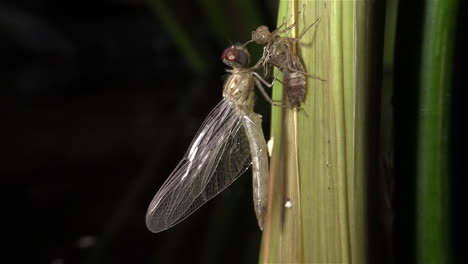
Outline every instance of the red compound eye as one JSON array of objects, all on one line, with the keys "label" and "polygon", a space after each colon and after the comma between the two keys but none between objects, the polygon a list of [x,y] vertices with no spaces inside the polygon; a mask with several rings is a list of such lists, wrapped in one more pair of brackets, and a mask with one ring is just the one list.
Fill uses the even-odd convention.
[{"label": "red compound eye", "polygon": [[225,49],[222,54],[221,57],[222,61],[227,65],[233,68],[243,68],[247,67],[250,61],[250,55],[248,51],[244,46],[240,45],[233,45],[230,47]]},{"label": "red compound eye", "polygon": [[231,47],[226,49],[225,49],[222,54],[221,57],[222,60],[232,61],[236,61],[239,53],[237,49]]}]

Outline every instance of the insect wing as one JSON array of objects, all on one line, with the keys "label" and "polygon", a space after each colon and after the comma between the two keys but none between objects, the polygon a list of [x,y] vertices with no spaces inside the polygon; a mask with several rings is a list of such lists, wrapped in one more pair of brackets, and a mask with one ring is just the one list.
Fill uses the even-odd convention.
[{"label": "insect wing", "polygon": [[148,228],[155,233],[165,230],[182,221],[202,205],[227,187],[241,175],[251,164],[249,144],[242,123],[243,113],[237,110],[233,102],[223,99],[210,113],[197,133],[184,157],[154,197],[147,211],[146,222]]}]

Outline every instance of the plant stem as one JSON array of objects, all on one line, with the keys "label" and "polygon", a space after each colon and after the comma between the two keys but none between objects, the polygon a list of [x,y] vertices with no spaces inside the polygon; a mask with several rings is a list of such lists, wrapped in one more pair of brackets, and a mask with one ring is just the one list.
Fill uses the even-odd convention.
[{"label": "plant stem", "polygon": [[[274,143],[270,172],[271,180],[269,213],[263,236],[260,262],[347,263],[363,264],[367,262],[366,197],[367,190],[366,179],[376,170],[376,132],[379,95],[375,87],[380,66],[376,53],[380,48],[373,45],[380,35],[373,32],[382,32],[383,16],[376,16],[376,11],[382,6],[374,1],[280,1],[278,24],[291,17],[297,26],[287,34],[291,37],[298,36],[319,17],[321,22],[305,34],[298,44],[297,53],[302,60],[307,72],[319,76],[327,81],[307,78],[307,96],[302,106],[307,114],[297,110],[273,108],[272,119],[272,135]],[[274,99],[283,101],[280,84],[274,89]],[[293,205],[289,208],[284,206],[287,200]],[[305,3],[303,14],[297,14]]]},{"label": "plant stem", "polygon": [[454,47],[457,4],[456,0],[443,1],[439,0],[428,0],[426,4],[425,20],[424,24],[419,96],[420,102],[418,110],[419,120],[419,125],[417,155],[417,195],[416,199],[417,207],[417,257],[418,263],[451,263],[450,242],[450,189],[449,147],[450,125],[450,99],[452,72],[453,51]]}]

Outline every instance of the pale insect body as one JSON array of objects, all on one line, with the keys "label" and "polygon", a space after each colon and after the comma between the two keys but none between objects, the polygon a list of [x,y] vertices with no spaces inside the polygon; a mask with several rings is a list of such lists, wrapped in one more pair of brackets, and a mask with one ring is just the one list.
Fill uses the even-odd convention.
[{"label": "pale insect body", "polygon": [[268,27],[263,25],[258,27],[255,31],[252,32],[252,41],[264,46],[263,63],[266,68],[265,64],[270,64],[277,67],[283,74],[283,80],[284,90],[292,107],[299,107],[305,96],[306,90],[306,75],[317,79],[321,79],[314,75],[306,73],[299,57],[294,54],[293,47],[301,38],[318,20],[311,25],[297,38],[282,37],[279,35],[292,29],[295,25],[293,24],[287,27],[282,31],[280,27],[272,32],[270,32]]},{"label": "pale insect body", "polygon": [[156,194],[149,206],[146,217],[146,224],[151,231],[156,233],[167,229],[182,221],[206,202],[211,199],[227,187],[252,165],[254,206],[259,226],[263,228],[263,220],[266,212],[268,176],[268,164],[267,149],[261,126],[261,116],[253,112],[254,100],[254,85],[259,85],[252,68],[245,68],[249,63],[250,55],[243,45],[233,45],[225,50],[222,55],[223,62],[233,68],[227,71],[231,74],[225,83],[223,91],[223,99],[210,113],[195,136],[182,160]]}]

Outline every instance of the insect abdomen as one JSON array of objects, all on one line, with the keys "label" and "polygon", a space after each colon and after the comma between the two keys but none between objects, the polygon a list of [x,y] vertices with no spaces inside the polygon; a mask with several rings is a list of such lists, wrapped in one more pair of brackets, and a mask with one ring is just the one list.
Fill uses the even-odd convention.
[{"label": "insect abdomen", "polygon": [[283,77],[284,89],[290,103],[291,103],[291,107],[299,107],[305,96],[305,86],[306,82],[305,79],[305,75],[301,72],[292,72],[287,69],[283,71]]}]

